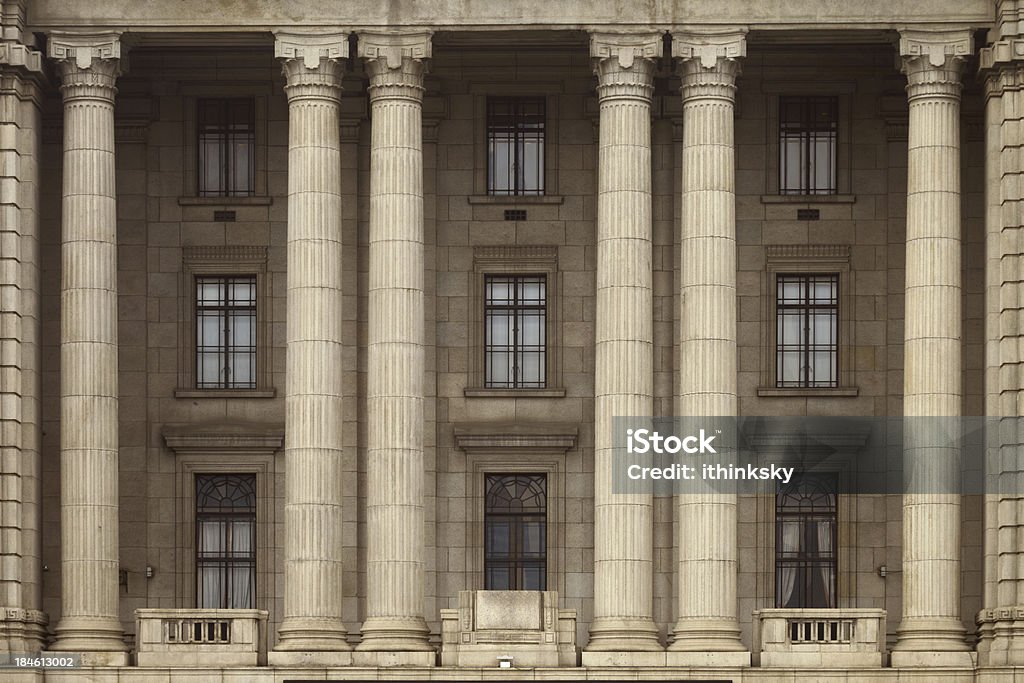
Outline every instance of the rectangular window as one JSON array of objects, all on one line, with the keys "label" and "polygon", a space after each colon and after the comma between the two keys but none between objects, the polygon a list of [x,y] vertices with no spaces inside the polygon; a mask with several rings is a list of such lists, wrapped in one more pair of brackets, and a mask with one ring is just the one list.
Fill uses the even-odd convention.
[{"label": "rectangular window", "polygon": [[776,293],[776,387],[821,388],[838,388],[838,300],[838,274],[778,274]]},{"label": "rectangular window", "polygon": [[256,275],[240,276],[196,276],[196,327],[196,389],[256,389],[256,309]]},{"label": "rectangular window", "polygon": [[489,195],[544,195],[545,137],[545,99],[541,97],[526,98],[488,97],[487,102],[487,138],[488,172],[487,186]]},{"label": "rectangular window", "polygon": [[776,592],[776,608],[835,608],[837,604],[836,594],[837,578],[837,483],[835,475],[803,474],[778,488],[776,503]]},{"label": "rectangular window", "polygon": [[485,590],[546,590],[547,548],[547,476],[543,474],[487,474],[485,481],[484,546],[485,550]]},{"label": "rectangular window", "polygon": [[255,602],[256,540],[256,474],[201,474],[195,476],[196,528],[196,582],[197,608],[253,609]]},{"label": "rectangular window", "polygon": [[198,99],[197,129],[198,139],[198,196],[203,197],[253,196],[255,186],[255,106],[252,98],[231,98],[227,99]]},{"label": "rectangular window", "polygon": [[779,98],[779,181],[780,195],[829,195],[837,193],[837,168],[838,96],[784,96]]},{"label": "rectangular window", "polygon": [[489,388],[544,388],[546,383],[546,277],[542,275],[512,276],[497,275],[486,275],[484,280],[485,292],[484,322],[485,328],[485,386]]}]

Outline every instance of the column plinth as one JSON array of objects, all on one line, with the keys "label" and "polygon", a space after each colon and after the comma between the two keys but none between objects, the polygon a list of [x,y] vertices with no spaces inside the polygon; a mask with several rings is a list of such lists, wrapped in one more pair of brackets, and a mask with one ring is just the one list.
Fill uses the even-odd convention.
[{"label": "column plinth", "polygon": [[359,35],[359,55],[365,59],[370,81],[371,126],[367,375],[367,582],[366,617],[355,663],[386,665],[433,665],[435,656],[424,616],[424,381],[425,363],[424,320],[424,236],[422,122],[423,82],[431,52],[429,33],[365,33]]},{"label": "column plinth", "polygon": [[61,314],[61,484],[62,614],[51,650],[85,652],[87,664],[119,665],[128,663],[119,613],[118,464],[117,222],[115,184],[114,117],[115,82],[121,71],[121,47],[118,34],[84,35],[53,35],[49,43],[49,56],[57,61],[64,103]]},{"label": "column plinth", "polygon": [[342,617],[342,577],[344,566],[342,491],[342,426],[343,420],[342,341],[342,225],[340,132],[339,121],[342,63],[348,52],[347,35],[299,35],[276,33],[276,55],[281,58],[289,105],[287,349],[285,412],[286,493],[285,502],[284,616],[278,631],[278,644],[269,656],[272,664],[321,666],[352,663]]},{"label": "column plinth", "polygon": [[600,105],[598,195],[595,411],[595,518],[594,616],[583,664],[637,664],[635,656],[620,657],[612,653],[663,652],[653,618],[653,496],[649,494],[614,494],[612,482],[613,454],[613,419],[617,416],[650,416],[653,409],[652,209],[651,198],[651,104],[655,61],[663,52],[661,34],[591,34],[591,49]]},{"label": "column plinth", "polygon": [[903,614],[892,658],[893,666],[949,664],[971,666],[960,614],[960,534],[959,451],[955,433],[941,434],[940,424],[958,425],[961,412],[961,261],[959,117],[962,63],[972,51],[969,31],[905,31],[900,38],[909,101],[904,373],[904,473],[907,492],[903,499]]},{"label": "column plinth", "polygon": [[[745,56],[745,31],[739,29],[724,32],[673,34],[673,55],[681,61],[683,106],[682,213],[680,265],[680,383],[676,400],[680,416],[713,418],[737,415],[735,163],[734,124],[736,79],[740,71],[739,59]],[[668,654],[668,664],[750,666],[750,653],[740,640],[737,598],[737,537],[736,494],[720,487],[714,491],[688,493],[678,496],[678,616]],[[719,442],[735,444],[735,439],[722,434]]]}]

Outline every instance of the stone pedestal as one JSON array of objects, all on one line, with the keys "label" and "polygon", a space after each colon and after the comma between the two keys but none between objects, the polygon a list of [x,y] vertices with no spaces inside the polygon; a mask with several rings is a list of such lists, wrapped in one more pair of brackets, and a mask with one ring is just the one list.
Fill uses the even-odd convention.
[{"label": "stone pedestal", "polygon": [[115,82],[120,73],[121,45],[118,34],[51,34],[48,55],[57,62],[64,105],[61,316],[61,482],[62,616],[57,626],[53,650],[94,653],[92,660],[107,666],[128,663],[118,608],[119,582],[117,255],[117,220],[115,187],[114,112]]},{"label": "stone pedestal", "polygon": [[961,415],[961,262],[959,118],[962,62],[971,54],[971,33],[963,31],[903,31],[900,46],[908,82],[909,117],[904,366],[904,477],[909,477],[903,503],[903,614],[892,658],[893,666],[915,666],[927,663],[970,666],[970,657],[960,616],[960,534],[959,455],[955,433],[942,434],[939,425],[948,423],[955,429],[958,421],[937,420]]},{"label": "stone pedestal", "polygon": [[[617,416],[644,416],[653,414],[653,369],[651,150],[651,100],[655,60],[663,54],[661,34],[618,34],[596,33],[591,35],[591,54],[598,79],[600,110],[600,139],[598,151],[598,204],[595,409],[595,484],[594,615],[584,663],[589,663],[589,652],[662,651],[653,617],[653,537],[652,494],[613,494],[613,419]],[[601,655],[601,662],[614,661]]]},{"label": "stone pedestal", "polygon": [[[386,665],[409,663],[432,664],[434,655],[424,617],[424,364],[424,243],[422,125],[423,82],[431,47],[429,33],[364,33],[359,36],[359,55],[365,59],[370,81],[371,122],[367,384],[367,588],[366,611],[357,663]],[[412,652],[413,663],[393,654],[380,653]]]},{"label": "stone pedestal", "polygon": [[[735,163],[734,125],[735,84],[746,45],[743,30],[708,33],[673,33],[673,53],[682,68],[683,129],[681,254],[680,259],[680,384],[677,395],[680,416],[719,417],[737,415]],[[735,492],[719,489],[702,493],[689,493],[678,497],[678,618],[666,658],[669,666],[747,666],[751,656],[741,642],[737,610],[737,526]]]},{"label": "stone pedestal", "polygon": [[276,34],[276,56],[281,58],[289,106],[288,202],[288,298],[285,418],[286,495],[285,502],[284,617],[278,632],[278,643],[269,660],[276,665],[319,665],[351,662],[342,616],[343,529],[342,498],[342,424],[343,420],[342,345],[342,250],[339,113],[343,61],[348,55],[347,35],[297,35],[280,32]]}]

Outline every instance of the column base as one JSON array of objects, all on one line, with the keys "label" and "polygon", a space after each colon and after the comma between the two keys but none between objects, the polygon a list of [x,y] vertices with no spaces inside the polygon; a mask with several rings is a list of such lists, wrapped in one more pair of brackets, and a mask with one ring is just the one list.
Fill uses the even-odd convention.
[{"label": "column base", "polygon": [[432,648],[428,651],[362,651],[358,650],[353,653],[353,665],[358,666],[387,667],[432,667],[436,666],[437,653]]},{"label": "column base", "polygon": [[584,650],[582,654],[582,667],[662,667],[666,665],[666,653],[662,651],[596,651]]},{"label": "column base", "polygon": [[672,667],[701,667],[716,668],[751,667],[751,653],[747,651],[687,651],[678,650],[665,652],[666,665]]},{"label": "column base", "polygon": [[974,668],[977,664],[977,653],[969,651],[928,651],[906,650],[894,650],[890,656],[890,663],[893,668],[912,667]]},{"label": "column base", "polygon": [[658,631],[652,619],[605,618],[596,618],[590,627],[590,639],[585,649],[589,652],[664,652],[658,637]]},{"label": "column base", "polygon": [[363,638],[355,650],[359,652],[395,652],[406,653],[427,652],[433,654],[436,650],[428,643],[429,631],[422,617],[402,617],[398,618],[372,617],[365,621],[361,630]]},{"label": "column base", "polygon": [[110,666],[127,665],[127,647],[124,642],[124,633],[120,621],[112,617],[64,617],[60,621],[55,629],[55,641],[48,650],[96,655],[98,660],[103,660],[102,655],[111,655],[111,661],[119,660],[118,655],[124,655],[124,664],[108,664],[100,663],[95,666]]},{"label": "column base", "polygon": [[274,649],[275,652],[314,653],[322,653],[326,654],[350,652],[352,648],[346,640],[346,631],[341,620],[332,618],[286,617],[278,629],[278,642]]},{"label": "column base", "polygon": [[353,663],[353,656],[351,651],[290,651],[274,650],[267,653],[268,665],[276,667],[294,667],[298,668],[319,667],[319,668],[349,666]]}]

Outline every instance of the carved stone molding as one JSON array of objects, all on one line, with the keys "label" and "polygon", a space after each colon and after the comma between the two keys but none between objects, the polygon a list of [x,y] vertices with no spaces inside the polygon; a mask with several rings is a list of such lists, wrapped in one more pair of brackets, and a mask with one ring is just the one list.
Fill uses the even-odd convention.
[{"label": "carved stone molding", "polygon": [[19,67],[31,73],[42,73],[42,56],[41,52],[19,43],[11,41],[5,41],[0,44],[0,64],[7,65],[14,67]]},{"label": "carved stone molding", "polygon": [[52,32],[49,37],[48,46],[48,57],[58,61],[64,61],[73,60],[79,69],[88,69],[92,66],[93,60],[120,60],[122,56],[122,43],[120,39],[121,32],[83,33]]},{"label": "carved stone molding", "polygon": [[673,32],[672,37],[672,56],[683,61],[697,60],[703,69],[713,69],[719,60],[737,60],[746,56],[746,37],[747,29],[741,26],[716,31],[696,32]]},{"label": "carved stone molding", "polygon": [[926,56],[928,62],[932,67],[939,68],[946,66],[950,60],[965,60],[973,54],[973,43],[971,30],[965,29],[938,30],[904,29],[900,31],[899,52],[905,61]]},{"label": "carved stone molding", "polygon": [[322,57],[331,60],[340,60],[347,59],[349,55],[348,33],[295,33],[284,31],[275,31],[275,58],[290,60],[301,60],[306,69],[318,69]]},{"label": "carved stone molding", "polygon": [[663,56],[663,44],[662,35],[656,32],[644,33],[614,33],[598,31],[593,31],[590,37],[590,55],[595,60],[617,59],[619,67],[626,69],[630,69],[636,59],[655,60]]},{"label": "carved stone molding", "polygon": [[283,425],[276,424],[241,422],[220,422],[212,423],[177,425],[166,425],[161,432],[168,447],[178,455],[216,454],[221,456],[232,452],[242,455],[262,454],[271,455],[283,447],[284,439]]},{"label": "carved stone molding", "polygon": [[984,71],[1002,65],[1017,62],[1024,62],[1024,38],[1014,38],[996,42],[980,51],[980,70]]},{"label": "carved stone molding", "polygon": [[400,69],[403,59],[420,60],[426,60],[432,58],[432,33],[425,31],[412,33],[396,32],[381,33],[369,32],[360,33],[358,39],[358,56],[369,61],[383,60],[388,69]]}]

